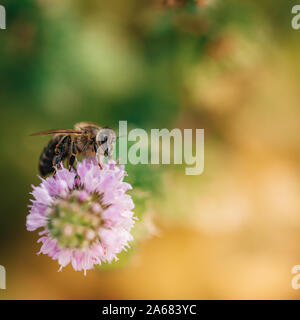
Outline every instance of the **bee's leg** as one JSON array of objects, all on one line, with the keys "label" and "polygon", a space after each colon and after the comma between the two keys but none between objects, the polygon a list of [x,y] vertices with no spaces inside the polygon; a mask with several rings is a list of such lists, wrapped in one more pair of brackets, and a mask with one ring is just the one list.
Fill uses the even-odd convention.
[{"label": "bee's leg", "polygon": [[94,151],[96,154],[98,150],[98,146],[96,142],[94,144]]},{"label": "bee's leg", "polygon": [[73,167],[74,163],[74,162],[76,158],[75,155],[71,155],[70,159],[69,160],[69,170],[70,172]]},{"label": "bee's leg", "polygon": [[97,143],[94,143],[94,151],[95,151],[98,164],[99,167],[101,171],[102,170],[102,166],[98,158],[97,154],[98,150],[98,146]]},{"label": "bee's leg", "polygon": [[56,170],[62,160],[62,156],[60,155],[56,155],[58,156],[55,156],[53,163],[54,174],[52,175],[54,176],[56,175],[56,171],[58,170]]},{"label": "bee's leg", "polygon": [[94,145],[94,150],[96,154],[97,162],[100,169],[101,170],[103,169],[101,163],[101,159],[100,161],[101,156],[98,156],[98,146],[96,142]]},{"label": "bee's leg", "polygon": [[61,155],[57,155],[54,159],[54,166],[55,168],[58,167],[58,166],[62,160],[62,156]]},{"label": "bee's leg", "polygon": [[72,142],[71,147],[71,155],[69,159],[69,170],[70,172],[73,167],[76,157],[77,152],[76,143],[74,142]]},{"label": "bee's leg", "polygon": [[54,174],[55,176],[56,170],[59,166],[60,168],[60,163],[65,159],[65,155],[67,151],[67,149],[70,143],[70,136],[63,136],[59,142],[58,143],[55,149],[55,155],[53,159],[53,164]]}]

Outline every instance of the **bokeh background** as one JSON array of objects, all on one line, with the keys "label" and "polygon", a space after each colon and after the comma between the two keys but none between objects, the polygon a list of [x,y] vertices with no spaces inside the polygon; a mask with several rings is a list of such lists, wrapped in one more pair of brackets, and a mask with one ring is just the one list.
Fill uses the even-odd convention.
[{"label": "bokeh background", "polygon": [[[300,153],[299,149],[300,125],[300,59],[300,32],[291,29],[291,8],[297,1],[247,0],[115,0],[109,1],[87,0],[1,0],[7,11],[7,30],[0,32],[0,195],[0,263],[7,269],[7,290],[0,290],[0,299],[299,299],[300,292],[291,288],[292,267],[300,263]],[[49,138],[28,136],[31,132],[62,127],[68,128],[83,120],[93,121],[117,129],[119,120],[127,120],[131,128],[205,128],[205,172],[199,176],[185,176],[184,166],[127,166],[128,179],[135,189],[131,192],[136,204],[135,212],[139,219],[134,230],[136,240],[127,254],[122,254],[119,262],[88,272],[87,276],[68,267],[58,274],[58,263],[45,256],[36,256],[38,232],[26,232],[25,223],[32,184],[38,184],[37,171],[38,156]]]}]

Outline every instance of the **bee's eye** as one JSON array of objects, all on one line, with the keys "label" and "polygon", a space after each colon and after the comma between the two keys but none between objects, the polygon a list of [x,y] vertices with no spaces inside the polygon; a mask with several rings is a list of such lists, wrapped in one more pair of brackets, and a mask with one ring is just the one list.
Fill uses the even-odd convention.
[{"label": "bee's eye", "polygon": [[102,135],[101,139],[101,143],[103,143],[107,142],[108,137],[106,136],[103,137]]},{"label": "bee's eye", "polygon": [[84,130],[84,134],[88,134],[88,130]]},{"label": "bee's eye", "polygon": [[109,144],[111,146],[112,143],[113,145],[113,139],[115,136],[114,132],[112,130],[108,129],[103,129],[97,134],[96,139],[96,140],[99,144],[105,146],[103,145]]}]

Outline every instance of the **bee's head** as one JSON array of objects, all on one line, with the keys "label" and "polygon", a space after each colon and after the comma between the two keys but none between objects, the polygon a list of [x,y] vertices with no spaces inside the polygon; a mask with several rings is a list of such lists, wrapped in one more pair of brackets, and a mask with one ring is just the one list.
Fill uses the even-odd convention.
[{"label": "bee's head", "polygon": [[99,130],[99,131],[96,136],[96,143],[98,147],[97,153],[101,153],[100,154],[110,158],[113,156],[113,153],[116,141],[116,136],[113,130],[111,129],[106,128]]}]

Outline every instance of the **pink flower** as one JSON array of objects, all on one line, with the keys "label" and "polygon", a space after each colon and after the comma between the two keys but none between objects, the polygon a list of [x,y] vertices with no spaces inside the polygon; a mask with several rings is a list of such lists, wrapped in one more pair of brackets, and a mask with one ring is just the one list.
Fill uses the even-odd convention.
[{"label": "pink flower", "polygon": [[132,211],[134,207],[132,199],[126,192],[131,189],[131,185],[123,181],[125,175],[124,166],[118,165],[113,161],[103,165],[104,169],[100,170],[95,159],[91,158],[78,162],[76,171],[69,171],[64,168],[58,169],[55,177],[50,177],[43,179],[40,185],[32,189],[33,198],[26,224],[29,231],[33,231],[39,228],[43,229],[39,234],[43,236],[38,240],[42,245],[39,253],[44,253],[58,261],[61,269],[70,263],[75,270],[84,271],[91,269],[96,265],[118,259],[117,254],[129,247],[128,242],[133,240],[131,233],[135,218]]}]

